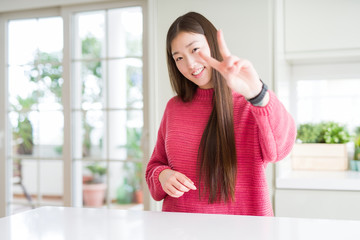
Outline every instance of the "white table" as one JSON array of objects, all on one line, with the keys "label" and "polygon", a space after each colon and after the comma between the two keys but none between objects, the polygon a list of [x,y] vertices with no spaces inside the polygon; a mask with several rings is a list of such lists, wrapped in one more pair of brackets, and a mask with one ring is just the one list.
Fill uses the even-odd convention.
[{"label": "white table", "polygon": [[0,219],[0,240],[25,240],[29,239],[50,240],[96,240],[100,239],[113,240],[146,240],[197,240],[204,239],[209,240],[213,239],[226,240],[233,239],[242,240],[269,240],[273,239],[282,240],[333,240],[360,239],[360,221],[335,220],[305,219],[269,217],[237,216],[221,215],[172,213],[139,211],[75,208],[53,207],[43,207]]}]

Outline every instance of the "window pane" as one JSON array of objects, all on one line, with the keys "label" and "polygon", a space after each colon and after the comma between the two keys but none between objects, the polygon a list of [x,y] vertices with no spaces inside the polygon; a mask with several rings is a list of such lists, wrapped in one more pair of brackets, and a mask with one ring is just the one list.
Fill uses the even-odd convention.
[{"label": "window pane", "polygon": [[73,76],[77,81],[73,81],[74,95],[75,95],[74,100],[73,107],[77,109],[89,110],[100,109],[104,108],[105,103],[104,92],[104,84],[102,69],[105,64],[99,61],[90,61],[84,63],[78,62],[74,63],[74,71]]},{"label": "window pane", "polygon": [[83,59],[81,58],[89,59],[97,59],[104,56],[105,42],[105,11],[97,11],[93,12],[89,12],[76,14],[75,17],[76,24],[75,35],[76,39],[75,46],[77,46],[75,49],[75,59]]},{"label": "window pane", "polygon": [[38,145],[38,135],[36,131],[37,126],[38,113],[35,111],[30,111],[26,112],[11,112],[9,115],[9,119],[11,120],[12,128],[12,140],[13,138],[12,145],[13,155],[33,155],[33,156],[38,154],[38,148],[35,147],[35,145]]},{"label": "window pane", "polygon": [[40,170],[39,178],[40,196],[41,194],[42,205],[63,205],[63,162],[60,160],[40,160],[39,163],[39,172]]},{"label": "window pane", "polygon": [[9,22],[8,27],[8,34],[9,38],[8,39],[9,53],[8,57],[9,61],[9,64],[14,65],[18,65],[27,64],[33,60],[37,51],[39,43],[39,35],[38,23],[36,19],[28,19],[24,20],[14,20]]},{"label": "window pane", "polygon": [[106,184],[107,170],[107,166],[106,162],[97,161],[95,162],[83,162],[83,183],[82,187],[83,197],[83,202],[84,206],[95,207],[100,207],[105,204],[107,187]]},{"label": "window pane", "polygon": [[[10,201],[10,209],[14,212],[20,210],[22,205],[34,206],[51,205],[62,205],[63,185],[63,166],[61,158],[62,151],[64,119],[62,109],[62,87],[63,83],[62,70],[63,30],[62,17],[51,17],[49,18],[41,18],[9,21],[8,26],[9,40],[8,63],[8,87],[9,103],[7,107],[9,124],[10,128],[9,132],[11,144],[10,157],[13,172],[8,182],[12,184],[14,180],[18,182],[12,187],[8,186],[14,201]],[[51,157],[51,161],[43,160]]]},{"label": "window pane", "polygon": [[85,111],[80,113],[76,114],[75,125],[73,125],[73,137],[78,136],[74,140],[75,147],[74,152],[74,157],[78,159],[83,157],[94,158],[105,158],[105,150],[103,146],[104,134],[104,111]]},{"label": "window pane", "polygon": [[11,201],[30,206],[35,205],[38,191],[38,168],[37,161],[35,160],[23,158],[12,158],[13,164],[13,181],[14,185],[12,187],[13,191],[12,192],[13,199]]},{"label": "window pane", "polygon": [[[84,193],[83,198],[85,202],[85,190],[91,187],[80,182],[81,176],[89,175],[89,170],[86,166],[94,161],[101,161],[100,163],[112,171],[122,168],[121,162],[127,159],[136,159],[141,161],[142,155],[140,141],[142,134],[143,121],[142,56],[142,9],[138,7],[124,8],[108,9],[103,11],[76,13],[74,30],[75,34],[74,43],[74,54],[72,58],[72,110],[73,120],[72,124],[73,156],[73,164],[76,181],[74,185],[77,193],[74,197],[77,205],[83,205],[80,193]],[[100,206],[106,203],[107,207],[116,202],[116,190],[109,188],[119,184],[112,181],[118,182],[117,178],[108,178],[105,186],[107,190],[105,200],[101,200]],[[115,165],[108,166],[108,162]],[[116,172],[114,176],[118,176]]]},{"label": "window pane", "polygon": [[32,111],[25,114],[16,112],[12,112],[9,114],[10,118],[10,122],[12,125],[13,147],[12,147],[14,155],[30,155],[34,157],[43,157],[60,158],[62,154],[63,134],[63,113],[59,111],[45,112]]},{"label": "window pane", "polygon": [[111,130],[109,133],[109,146],[110,144],[109,155],[110,159],[124,160],[127,159],[141,159],[143,155],[141,148],[141,143],[143,120],[143,112],[140,110],[135,110],[131,111],[116,111],[110,112],[109,117],[109,127]]},{"label": "window pane", "polygon": [[109,191],[110,199],[112,204],[111,208],[131,208],[138,209],[142,210],[143,206],[138,204],[141,204],[143,200],[142,197],[142,164],[137,162],[111,162],[109,170],[110,184]]},{"label": "window pane", "polygon": [[109,128],[112,129],[109,133],[109,143],[110,147],[109,158],[112,159],[124,160],[127,156],[126,146],[127,142],[127,126],[126,128],[127,120],[127,112],[125,111],[117,111],[115,112],[111,112],[109,115]]},{"label": "window pane", "polygon": [[38,53],[39,59],[36,67],[31,70],[31,76],[30,81],[36,83],[38,88],[39,102],[39,110],[49,110],[62,109],[62,87],[63,83],[62,72],[62,68],[60,60],[60,56],[57,54],[51,54],[40,52]]},{"label": "window pane", "polygon": [[35,128],[39,135],[39,157],[45,157],[60,158],[62,154],[63,136],[63,127],[64,129],[63,123],[64,119],[62,111],[39,111],[39,128],[37,129]]},{"label": "window pane", "polygon": [[142,60],[133,58],[131,59],[126,59],[109,61],[109,99],[110,97],[109,106],[111,108],[143,108],[143,100],[142,87],[143,83],[142,78]]},{"label": "window pane", "polygon": [[30,105],[31,98],[34,105],[37,101],[37,94],[34,94],[38,88],[36,84],[29,79],[27,75],[33,67],[32,65],[17,66],[13,65],[8,67],[8,90],[10,109],[13,110],[22,108],[25,104],[22,100],[28,99]]},{"label": "window pane", "polygon": [[108,13],[109,29],[112,29],[109,32],[109,56],[117,58],[119,57],[134,56],[142,56],[142,11],[140,7],[130,7],[132,8],[111,9]]},{"label": "window pane", "polygon": [[60,53],[59,58],[61,62],[62,60],[63,38],[63,23],[61,18],[59,17],[54,17],[52,18],[40,18],[38,21],[38,27],[40,32],[38,42],[38,47],[40,52],[52,53],[55,52]]},{"label": "window pane", "polygon": [[353,110],[354,106],[360,106],[360,97],[359,93],[360,85],[360,79],[336,79],[334,80],[302,80],[297,82],[297,109],[298,123],[316,122],[325,121],[335,121],[346,125],[351,132],[355,127],[360,125],[360,112]]}]

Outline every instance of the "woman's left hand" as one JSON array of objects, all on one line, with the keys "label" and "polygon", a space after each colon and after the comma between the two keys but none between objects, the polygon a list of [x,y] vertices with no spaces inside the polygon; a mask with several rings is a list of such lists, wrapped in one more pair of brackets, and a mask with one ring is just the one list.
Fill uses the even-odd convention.
[{"label": "woman's left hand", "polygon": [[237,92],[242,95],[247,99],[250,99],[254,97],[259,94],[262,88],[262,84],[256,71],[250,61],[245,59],[241,59],[231,54],[227,47],[221,29],[217,33],[217,37],[220,51],[223,61],[219,61],[210,56],[203,54],[200,50],[199,54],[208,64],[219,72],[225,79],[228,85],[233,91]]}]

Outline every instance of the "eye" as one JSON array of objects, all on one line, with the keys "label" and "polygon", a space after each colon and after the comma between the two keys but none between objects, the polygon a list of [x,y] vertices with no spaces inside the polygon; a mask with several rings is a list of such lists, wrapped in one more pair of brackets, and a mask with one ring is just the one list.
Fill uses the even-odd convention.
[{"label": "eye", "polygon": [[194,48],[192,51],[192,53],[196,52],[201,48],[196,47],[198,48]]},{"label": "eye", "polygon": [[177,62],[183,59],[182,57],[179,57],[175,58],[175,61]]}]

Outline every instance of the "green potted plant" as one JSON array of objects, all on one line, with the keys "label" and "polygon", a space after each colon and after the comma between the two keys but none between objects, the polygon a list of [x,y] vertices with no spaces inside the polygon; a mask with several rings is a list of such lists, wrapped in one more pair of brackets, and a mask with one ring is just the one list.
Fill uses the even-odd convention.
[{"label": "green potted plant", "polygon": [[142,163],[140,162],[126,162],[123,167],[124,173],[125,171],[125,176],[122,183],[117,189],[117,202],[120,204],[138,203],[142,203],[143,202],[142,179]]},{"label": "green potted plant", "polygon": [[122,182],[119,186],[117,190],[117,202],[121,204],[127,204],[132,202],[139,203],[143,202],[142,177],[143,176],[142,169],[142,164],[141,159],[143,158],[143,154],[141,148],[141,129],[135,128],[127,128],[127,143],[118,147],[120,148],[125,148],[127,152],[127,157],[133,161],[127,162],[123,165],[123,169],[126,175]]},{"label": "green potted plant", "polygon": [[315,124],[311,123],[302,124],[298,127],[297,142],[294,147],[291,154],[293,169],[300,170],[347,170],[348,166],[348,160],[346,143],[350,142],[350,135],[345,126],[335,122],[329,121]]},{"label": "green potted plant", "polygon": [[142,180],[143,175],[142,170],[142,164],[141,162],[137,162],[136,164],[135,162],[135,169],[134,182],[133,187],[134,185],[134,199],[136,203],[142,203],[143,201],[143,197]]},{"label": "green potted plant", "polygon": [[31,155],[33,152],[33,127],[28,115],[32,107],[37,101],[35,96],[33,95],[23,98],[17,95],[16,101],[17,99],[17,104],[12,105],[13,110],[18,113],[18,117],[17,126],[13,128],[13,137],[15,144],[16,153],[22,155]]},{"label": "green potted plant", "polygon": [[355,131],[354,142],[354,153],[353,160],[350,161],[350,166],[352,170],[356,171],[360,171],[360,127],[357,127]]},{"label": "green potted plant", "polygon": [[142,163],[140,162],[133,162],[135,163],[131,163],[131,168],[127,171],[130,173],[129,180],[128,179],[129,184],[133,190],[133,193],[132,202],[138,203],[142,203],[143,201],[142,179],[143,174],[142,173]]},{"label": "green potted plant", "polygon": [[99,162],[96,162],[92,164],[85,167],[90,171],[91,175],[90,176],[86,176],[86,174],[83,178],[83,198],[84,204],[85,206],[98,207],[102,206],[104,202],[105,198],[106,186],[105,181],[106,167],[102,166]]},{"label": "green potted plant", "polygon": [[16,145],[16,153],[22,155],[31,155],[33,152],[33,128],[31,123],[28,117],[26,115],[25,117],[19,116],[18,121],[18,126],[14,128],[13,133],[13,137],[15,141]]}]

